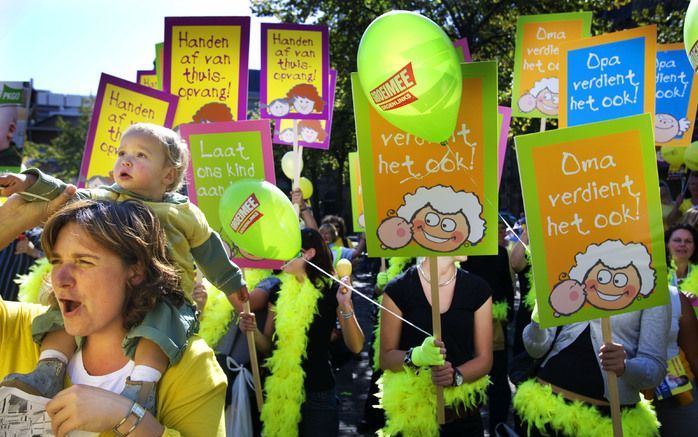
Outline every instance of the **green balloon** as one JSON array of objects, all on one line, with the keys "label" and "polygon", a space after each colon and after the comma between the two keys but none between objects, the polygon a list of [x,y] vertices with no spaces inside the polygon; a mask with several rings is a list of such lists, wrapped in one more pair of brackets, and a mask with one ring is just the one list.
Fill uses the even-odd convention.
[{"label": "green balloon", "polygon": [[432,142],[446,141],[455,130],[462,92],[462,78],[458,55],[450,39],[436,23],[417,13],[406,11],[392,11],[375,19],[364,32],[359,45],[357,62],[359,79],[369,102],[387,121],[400,129]]},{"label": "green balloon", "polygon": [[690,170],[694,171],[698,171],[698,141],[692,143],[684,149],[686,149],[683,156],[683,160],[686,167]]},{"label": "green balloon", "polygon": [[684,163],[684,155],[686,151],[687,147],[677,146],[665,146],[667,145],[661,147],[661,155],[663,160],[673,167],[678,167]]},{"label": "green balloon", "polygon": [[256,257],[273,260],[288,260],[297,256],[301,249],[301,236],[298,218],[290,201],[285,194],[274,185],[266,181],[246,179],[234,182],[224,192],[219,205],[219,217],[225,233],[239,248]]},{"label": "green balloon", "polygon": [[694,71],[698,71],[698,0],[691,0],[688,7],[684,21],[683,36],[685,48],[687,54]]}]

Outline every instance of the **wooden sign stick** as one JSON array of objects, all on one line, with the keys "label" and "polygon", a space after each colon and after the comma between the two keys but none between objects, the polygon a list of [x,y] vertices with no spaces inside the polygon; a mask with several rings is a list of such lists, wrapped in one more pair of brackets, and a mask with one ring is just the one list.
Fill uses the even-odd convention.
[{"label": "wooden sign stick", "polygon": [[[612,419],[614,437],[622,437],[623,435],[619,396],[617,376],[614,372],[607,371],[607,376],[609,397]],[[609,317],[605,317],[601,319],[602,333],[604,344],[610,344],[613,342],[612,337],[611,322]]]},{"label": "wooden sign stick", "polygon": [[547,119],[546,117],[542,117],[540,120],[540,132],[542,132],[546,131],[546,125]]},{"label": "wooden sign stick", "polygon": [[[429,256],[430,281],[431,291],[432,324],[433,328],[433,336],[437,339],[441,339],[440,301],[439,296],[438,257],[436,256]],[[436,385],[437,415],[438,423],[441,425],[445,423],[444,396],[443,387]]]},{"label": "wooden sign stick", "polygon": [[[250,358],[250,363],[253,375],[255,395],[258,409],[261,413],[263,404],[263,397],[261,379],[260,371],[258,363],[255,340],[253,331],[246,332],[246,336],[248,347],[248,351]],[[247,313],[251,313],[251,310],[249,300],[249,294],[247,299],[243,304],[243,311]],[[243,277],[244,279],[244,269],[242,269]]]}]

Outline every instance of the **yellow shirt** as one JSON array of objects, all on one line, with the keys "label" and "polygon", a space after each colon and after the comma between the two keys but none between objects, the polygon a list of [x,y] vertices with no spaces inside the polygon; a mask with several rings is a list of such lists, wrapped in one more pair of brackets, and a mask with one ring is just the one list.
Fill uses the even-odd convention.
[{"label": "yellow shirt", "polygon": [[[213,352],[199,336],[193,336],[180,361],[166,371],[158,385],[157,420],[167,428],[162,436],[176,436],[193,437],[202,436],[225,437],[224,408],[227,379],[216,360]],[[0,349],[2,356],[0,363],[0,379],[12,372],[29,372],[35,367],[39,354],[38,345],[34,343],[31,337],[31,321],[37,315],[45,312],[47,308],[41,305],[5,301],[0,298]],[[113,432],[109,431],[101,434],[103,436],[112,436]]]}]

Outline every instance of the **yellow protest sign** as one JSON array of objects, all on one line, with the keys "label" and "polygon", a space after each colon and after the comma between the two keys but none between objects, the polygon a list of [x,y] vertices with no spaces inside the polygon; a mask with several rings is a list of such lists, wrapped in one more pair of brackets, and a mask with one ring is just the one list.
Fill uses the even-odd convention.
[{"label": "yellow protest sign", "polygon": [[122,134],[130,125],[140,122],[147,122],[171,128],[178,100],[175,96],[102,73],[96,98],[86,143],[78,181],[78,187],[90,187],[113,183],[111,173]]},{"label": "yellow protest sign", "polygon": [[163,83],[163,90],[179,97],[179,103],[174,122],[175,127],[184,123],[219,122],[246,119],[248,82],[248,58],[250,17],[167,17],[165,21],[165,29]]}]

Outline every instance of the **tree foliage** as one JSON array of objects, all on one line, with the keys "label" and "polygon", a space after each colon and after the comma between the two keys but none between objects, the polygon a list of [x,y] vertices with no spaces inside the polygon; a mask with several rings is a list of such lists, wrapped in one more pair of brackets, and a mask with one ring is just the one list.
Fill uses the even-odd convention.
[{"label": "tree foliage", "polygon": [[[498,62],[500,104],[510,106],[516,23],[518,16],[551,13],[589,11],[593,13],[592,35],[616,31],[648,24],[657,24],[659,43],[678,42],[682,40],[683,17],[688,6],[689,0],[574,0],[562,2],[558,0],[470,0],[466,2],[455,0],[374,0],[356,1],[334,0],[255,0],[252,4],[252,12],[259,16],[274,16],[283,22],[329,25],[330,35],[330,63],[338,72],[335,110],[333,121],[330,154],[319,154],[308,157],[306,165],[326,171],[328,164],[341,171],[338,186],[344,186],[348,177],[346,154],[356,149],[356,142],[352,104],[350,73],[356,70],[356,56],[362,33],[372,21],[383,13],[396,9],[416,11],[428,17],[440,25],[451,39],[467,38],[473,60],[494,60]],[[502,187],[501,206],[520,212],[521,204],[514,153],[509,152]],[[512,120],[510,136],[539,130],[539,122],[521,118]]]}]

